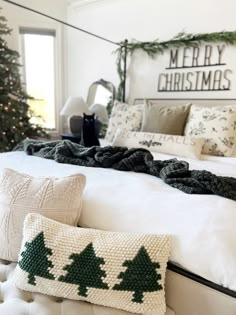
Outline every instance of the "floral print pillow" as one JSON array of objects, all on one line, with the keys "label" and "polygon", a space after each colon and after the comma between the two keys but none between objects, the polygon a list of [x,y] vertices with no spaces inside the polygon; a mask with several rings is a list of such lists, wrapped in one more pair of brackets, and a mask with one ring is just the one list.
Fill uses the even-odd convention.
[{"label": "floral print pillow", "polygon": [[234,151],[236,138],[236,106],[213,106],[209,107],[196,105],[192,105],[190,111],[184,134],[188,136],[202,137],[206,139],[205,140],[202,153],[204,154],[220,156],[225,156],[227,157],[232,156]]},{"label": "floral print pillow", "polygon": [[140,131],[141,127],[143,112],[144,105],[130,105],[116,101],[112,109],[111,116],[109,120],[108,128],[106,134],[105,138],[108,142],[112,142],[114,138],[116,132],[118,128],[128,131]]}]

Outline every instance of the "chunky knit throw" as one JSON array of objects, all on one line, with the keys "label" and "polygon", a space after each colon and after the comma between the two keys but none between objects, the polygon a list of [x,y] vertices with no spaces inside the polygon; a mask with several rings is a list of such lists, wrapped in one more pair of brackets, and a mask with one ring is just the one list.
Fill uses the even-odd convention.
[{"label": "chunky knit throw", "polygon": [[110,146],[100,147],[95,146],[87,148],[67,140],[63,140],[47,142],[26,139],[14,150],[24,150],[27,154],[54,160],[60,163],[74,164],[82,166],[106,168],[110,168],[122,171],[129,171],[145,173],[162,179],[165,183],[186,193],[191,194],[213,194],[225,197],[236,201],[236,178],[219,176],[215,175],[208,171],[202,170],[189,170],[189,164],[185,161],[180,161],[175,158],[163,161],[159,160],[154,160],[152,155],[148,150],[137,148],[128,149],[124,147],[114,147]]}]

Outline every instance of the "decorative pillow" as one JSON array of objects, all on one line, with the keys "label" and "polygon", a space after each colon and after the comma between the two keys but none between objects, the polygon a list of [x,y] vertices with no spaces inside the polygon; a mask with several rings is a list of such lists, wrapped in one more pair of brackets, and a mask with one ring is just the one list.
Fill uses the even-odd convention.
[{"label": "decorative pillow", "polygon": [[24,290],[77,300],[84,300],[92,303],[121,309],[136,313],[159,315],[164,314],[166,309],[165,302],[164,289],[166,266],[170,248],[170,236],[163,235],[111,232],[71,227],[46,218],[38,214],[30,214],[25,218],[24,229],[24,235],[19,262],[15,270],[14,278],[17,287]]},{"label": "decorative pillow", "polygon": [[179,156],[196,159],[201,159],[201,153],[204,140],[203,138],[196,138],[188,136],[177,136],[162,134],[151,133],[139,132],[131,132],[118,129],[112,144],[114,146],[119,146],[131,148],[134,147],[138,147],[145,148],[151,151],[156,152],[176,155]]},{"label": "decorative pillow", "polygon": [[116,101],[112,109],[111,116],[109,120],[108,128],[106,134],[105,139],[110,142],[112,142],[116,132],[118,128],[121,128],[126,130],[135,131],[139,131],[141,127],[142,120],[143,110],[144,105],[130,105],[123,103],[118,102]]},{"label": "decorative pillow", "polygon": [[1,242],[0,251],[0,258],[12,261],[17,261],[22,239],[22,232],[24,217],[30,212],[35,212],[40,213],[48,217],[70,225],[77,225],[80,213],[82,202],[82,195],[85,184],[85,176],[80,174],[59,178],[35,178],[25,174],[22,174],[10,169],[4,169],[0,177],[0,238]]},{"label": "decorative pillow", "polygon": [[152,104],[146,101],[144,108],[142,124],[141,131],[145,132],[149,132],[165,134],[176,135],[183,135],[185,125],[190,108],[190,104],[182,105],[172,105],[172,106],[156,104]]},{"label": "decorative pillow", "polygon": [[215,106],[209,107],[194,105],[192,105],[187,123],[185,129],[185,135],[199,137],[204,137],[205,141],[202,153],[211,155],[226,156],[232,156],[234,149],[235,145],[236,133],[236,106]]}]

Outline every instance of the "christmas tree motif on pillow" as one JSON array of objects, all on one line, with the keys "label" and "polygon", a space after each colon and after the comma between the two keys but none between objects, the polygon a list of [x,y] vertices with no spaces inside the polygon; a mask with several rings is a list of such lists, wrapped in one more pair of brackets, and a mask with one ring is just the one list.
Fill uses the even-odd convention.
[{"label": "christmas tree motif on pillow", "polygon": [[105,264],[104,259],[96,256],[92,243],[90,243],[80,254],[74,253],[69,256],[70,259],[73,259],[73,262],[69,265],[64,266],[62,270],[67,270],[67,274],[58,278],[59,281],[75,284],[79,285],[78,291],[78,295],[82,296],[87,297],[87,292],[88,288],[86,287],[91,287],[101,289],[108,289],[108,285],[102,281],[102,278],[106,276],[105,271],[100,268],[100,264]]},{"label": "christmas tree motif on pillow", "polygon": [[28,283],[35,286],[36,284],[36,280],[35,276],[39,276],[45,278],[54,280],[55,276],[49,272],[49,268],[52,268],[53,266],[52,262],[48,259],[48,255],[52,255],[52,250],[46,247],[45,244],[44,233],[40,232],[31,242],[26,242],[25,245],[26,250],[21,253],[22,259],[18,262],[21,269],[29,273],[28,276]]},{"label": "christmas tree motif on pillow", "polygon": [[113,290],[129,291],[133,291],[133,297],[132,302],[143,303],[143,292],[152,292],[164,289],[157,281],[161,279],[161,275],[157,273],[156,269],[161,267],[158,262],[152,262],[145,248],[142,246],[132,261],[126,260],[122,265],[127,268],[125,272],[121,272],[118,277],[119,279],[123,279],[119,284],[115,284]]}]

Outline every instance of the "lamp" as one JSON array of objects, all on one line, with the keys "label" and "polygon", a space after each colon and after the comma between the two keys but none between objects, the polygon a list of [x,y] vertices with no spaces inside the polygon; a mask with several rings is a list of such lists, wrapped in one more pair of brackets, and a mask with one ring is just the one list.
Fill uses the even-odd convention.
[{"label": "lamp", "polygon": [[92,104],[89,108],[89,110],[90,112],[95,114],[96,117],[100,120],[102,124],[108,124],[108,114],[107,109],[104,105],[100,104]]},{"label": "lamp", "polygon": [[68,123],[71,133],[76,135],[80,134],[82,122],[82,119],[83,113],[88,113],[88,109],[87,105],[83,99],[82,97],[74,97],[70,96],[67,100],[60,113],[61,116],[68,116]]}]

